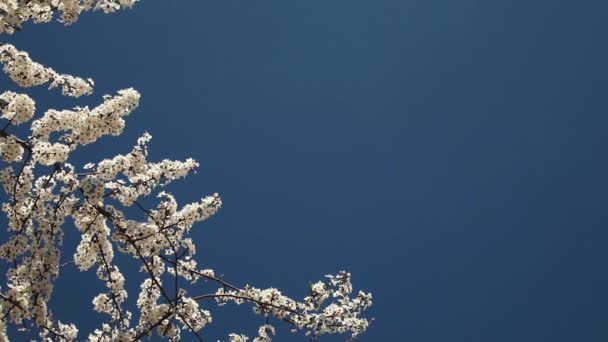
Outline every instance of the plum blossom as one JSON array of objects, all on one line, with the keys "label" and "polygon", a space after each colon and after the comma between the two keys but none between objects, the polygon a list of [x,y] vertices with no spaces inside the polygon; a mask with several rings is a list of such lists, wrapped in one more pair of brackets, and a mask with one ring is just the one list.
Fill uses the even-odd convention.
[{"label": "plum blossom", "polygon": [[[4,195],[1,208],[6,217],[7,238],[0,243],[0,259],[7,271],[0,285],[0,341],[8,341],[7,326],[18,325],[31,333],[37,333],[40,341],[73,341],[86,340],[94,342],[136,341],[155,335],[172,341],[202,339],[200,334],[213,320],[212,310],[229,303],[248,306],[264,321],[252,342],[270,342],[277,332],[269,320],[284,321],[294,332],[302,331],[313,339],[325,334],[347,334],[355,338],[367,329],[371,321],[363,315],[372,303],[372,294],[353,290],[350,272],[342,271],[310,284],[303,299],[293,299],[275,287],[235,286],[197,256],[197,242],[191,234],[196,225],[213,217],[223,204],[219,193],[210,193],[191,203],[180,203],[169,190],[170,184],[196,172],[199,163],[190,157],[184,160],[163,159],[154,160],[147,149],[153,135],[144,131],[132,147],[120,154],[98,160],[93,157],[83,166],[73,162],[71,154],[82,146],[96,142],[103,136],[120,136],[125,128],[125,118],[139,107],[140,94],[131,87],[110,95],[104,95],[97,106],[66,109],[49,109],[37,116],[35,101],[29,95],[8,91],[0,94],[0,182]],[[67,25],[76,22],[83,11],[96,10],[108,13],[133,6],[135,0],[0,0],[0,34],[18,32],[26,22],[43,23],[55,18]],[[55,285],[65,267],[73,267],[82,272],[94,272],[103,287],[91,300],[91,309],[105,317],[92,332],[81,333],[76,323],[63,321],[55,317],[51,303]],[[47,83],[50,88],[61,87],[63,95],[75,97],[93,94],[93,80],[59,73],[32,60],[27,53],[5,43],[0,43],[0,62],[9,78],[23,88]],[[144,279],[139,281],[139,292],[130,297],[128,289],[133,277],[119,268],[117,260],[135,262]],[[78,244],[73,251],[63,245],[65,233],[76,238]],[[232,333],[227,336],[231,342],[249,341],[248,336]]]},{"label": "plum blossom", "polygon": [[49,83],[49,89],[61,86],[63,95],[75,97],[79,97],[83,95],[88,95],[92,93],[94,83],[92,79],[84,79],[70,75],[60,74],[49,68],[45,67],[31,59],[28,53],[17,49],[13,45],[0,42],[0,61],[3,65],[3,71],[8,74],[11,79],[19,85],[23,87],[29,87]]},{"label": "plum blossom", "polygon": [[8,91],[0,94],[0,105],[1,117],[9,120],[12,124],[17,125],[28,121],[33,117],[35,109],[35,103],[27,94],[19,94]]},{"label": "plum blossom", "polygon": [[0,33],[6,33],[11,34],[22,29],[22,24],[30,20],[36,23],[45,23],[52,20],[56,12],[60,13],[58,20],[67,25],[74,23],[79,19],[81,12],[92,10],[100,10],[107,14],[125,8],[131,8],[137,0],[41,0],[31,1],[9,0],[3,0],[0,4]]}]

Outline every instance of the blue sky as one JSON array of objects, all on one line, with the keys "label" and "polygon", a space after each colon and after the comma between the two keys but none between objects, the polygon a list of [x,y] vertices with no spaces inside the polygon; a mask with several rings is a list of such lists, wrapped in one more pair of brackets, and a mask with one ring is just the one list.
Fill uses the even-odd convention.
[{"label": "blue sky", "polygon": [[[125,134],[117,139],[104,139],[75,156],[84,161],[127,151],[144,129],[152,133],[151,157],[195,158],[202,164],[197,174],[170,187],[183,204],[218,191],[225,203],[218,216],[195,227],[200,262],[237,283],[276,286],[295,297],[304,297],[308,282],[342,269],[351,270],[356,288],[374,292],[375,303],[369,314],[377,319],[360,341],[523,341],[607,341],[608,275],[604,267],[608,258],[608,176],[606,93],[608,89],[607,4],[601,1],[450,1],[446,0],[204,1],[143,0],[132,10],[112,15],[88,14],[73,26],[27,24],[24,31],[6,39],[56,70],[96,79],[96,94],[79,100],[66,99],[40,88],[30,90],[42,110],[48,106],[68,107],[99,103],[101,95],[131,86],[142,92],[142,105],[129,119]],[[66,269],[65,278],[57,287],[58,317],[74,311],[85,328],[99,318],[89,314],[94,287],[85,284],[95,276]],[[212,342],[231,331],[251,333],[262,320],[247,308],[215,310],[216,322],[202,335]],[[277,341],[305,341],[301,335],[280,335]],[[13,89],[6,76],[0,77],[0,87]],[[340,337],[327,337],[320,341],[341,341]]]}]

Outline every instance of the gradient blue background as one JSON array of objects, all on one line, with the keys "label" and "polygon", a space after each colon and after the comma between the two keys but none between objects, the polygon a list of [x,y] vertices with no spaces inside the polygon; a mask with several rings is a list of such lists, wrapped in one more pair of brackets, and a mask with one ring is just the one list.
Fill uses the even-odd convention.
[{"label": "gradient blue background", "polygon": [[[112,15],[90,14],[73,26],[27,24],[24,31],[6,39],[57,70],[94,78],[97,85],[95,96],[76,100],[63,98],[42,88],[32,89],[42,111],[47,106],[94,105],[105,94],[131,85],[143,94],[141,107],[129,118],[126,133],[118,139],[105,139],[74,157],[89,160],[127,151],[145,128],[153,134],[152,158],[192,156],[201,162],[199,173],[171,187],[183,204],[217,191],[223,196],[224,206],[216,217],[194,228],[201,262],[239,284],[275,285],[294,297],[305,296],[307,282],[344,268],[351,271],[356,288],[374,292],[375,303],[369,314],[377,319],[360,341],[608,341],[608,229],[608,173],[606,95],[608,90],[607,3],[603,1],[341,0],[307,1],[192,1],[142,0],[133,10]],[[100,316],[90,315],[93,272],[82,275],[66,267],[65,278],[57,286],[58,318],[69,319],[74,311],[86,331]],[[229,330],[252,334],[262,320],[246,307],[240,312],[228,307],[216,312],[216,322],[202,334],[210,342],[224,337]],[[303,335],[279,335],[276,341],[305,341]],[[0,77],[1,87],[13,89],[6,76]],[[342,338],[328,337],[320,341],[338,341]]]}]

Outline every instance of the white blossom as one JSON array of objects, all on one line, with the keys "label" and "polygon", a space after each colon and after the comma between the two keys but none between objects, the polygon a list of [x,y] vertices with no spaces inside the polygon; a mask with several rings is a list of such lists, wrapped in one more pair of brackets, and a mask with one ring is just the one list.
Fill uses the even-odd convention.
[{"label": "white blossom", "polygon": [[91,94],[93,90],[93,83],[91,79],[85,80],[74,76],[56,73],[53,69],[45,67],[31,59],[28,53],[17,49],[11,44],[0,43],[0,62],[4,65],[3,69],[10,77],[14,82],[23,87],[29,87],[49,83],[49,89],[61,86],[63,95],[75,97]]},{"label": "white blossom", "polygon": [[11,136],[3,137],[0,136],[0,158],[5,161],[12,162],[21,160],[24,150],[22,146],[15,138]]},{"label": "white blossom", "polygon": [[[36,117],[36,103],[29,95],[6,91],[0,94],[0,171],[0,183],[6,195],[2,200],[2,210],[6,217],[7,238],[0,246],[0,258],[7,268],[5,277],[0,285],[0,342],[8,341],[7,325],[21,325],[29,329],[39,329],[39,341],[77,341],[116,342],[140,340],[154,334],[173,341],[187,340],[213,322],[211,309],[229,303],[248,305],[265,320],[252,342],[270,342],[277,331],[268,322],[272,317],[289,322],[294,331],[301,330],[313,338],[328,333],[349,333],[353,338],[366,330],[371,321],[362,314],[373,303],[371,294],[360,291],[354,295],[350,273],[343,271],[310,284],[307,295],[301,301],[287,296],[276,288],[239,287],[225,280],[222,275],[196,259],[197,243],[190,234],[195,225],[214,216],[223,204],[218,193],[210,194],[193,203],[180,204],[167,188],[171,183],[194,173],[199,164],[193,159],[178,160],[166,159],[153,161],[147,148],[152,136],[145,131],[131,149],[105,159],[93,160],[83,165],[73,165],[70,156],[79,146],[90,144],[107,135],[117,136],[123,133],[126,117],[139,106],[140,94],[131,87],[103,97],[100,104],[92,108],[50,109]],[[76,22],[83,11],[98,10],[107,13],[132,6],[135,0],[0,0],[0,33],[13,33],[29,20],[40,24],[56,18],[65,24]],[[74,267],[83,272],[93,272],[104,287],[91,299],[91,309],[104,315],[97,328],[80,336],[77,324],[56,319],[50,305],[55,285],[63,267]],[[49,88],[62,87],[62,94],[76,97],[93,93],[93,81],[59,73],[32,60],[27,53],[9,44],[0,43],[0,61],[6,74],[22,88],[49,83]],[[122,272],[117,261],[121,256],[136,262],[144,278],[136,295],[130,297],[126,286],[133,278]],[[73,251],[63,245],[64,234],[71,234],[80,241]],[[249,341],[247,336],[232,333],[228,336],[231,342]],[[130,300],[136,304],[137,312],[128,311]],[[25,134],[18,125],[29,126],[30,135]]]},{"label": "white blossom", "polygon": [[4,32],[10,34],[21,29],[23,23],[31,20],[37,23],[44,23],[52,20],[55,9],[59,14],[59,20],[67,25],[71,24],[77,21],[82,11],[92,10],[100,10],[106,13],[110,13],[123,8],[131,8],[136,0],[39,0],[33,1],[3,0],[0,4],[0,34]]},{"label": "white blossom", "polygon": [[250,339],[246,336],[241,334],[230,333],[232,334],[229,334],[230,342],[246,342]]},{"label": "white blossom", "polygon": [[8,91],[0,94],[0,109],[2,118],[8,119],[13,124],[17,125],[25,122],[29,120],[33,117],[35,109],[35,103],[27,94],[19,94]]},{"label": "white blossom", "polygon": [[273,341],[271,336],[276,334],[275,328],[272,326],[268,324],[263,324],[265,325],[260,326],[258,330],[258,336],[252,340],[254,341],[252,342],[269,342]]}]

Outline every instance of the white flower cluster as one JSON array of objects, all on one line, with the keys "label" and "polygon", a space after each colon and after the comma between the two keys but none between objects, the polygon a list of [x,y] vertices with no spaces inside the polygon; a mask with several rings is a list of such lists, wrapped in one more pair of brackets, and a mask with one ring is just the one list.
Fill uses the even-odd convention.
[{"label": "white flower cluster", "polygon": [[17,125],[28,121],[33,117],[35,110],[35,102],[28,96],[24,94],[19,94],[8,91],[0,94],[0,107],[1,117],[9,120],[12,124]]},{"label": "white flower cluster", "polygon": [[[298,302],[284,295],[277,289],[273,288],[263,289],[247,286],[242,289],[231,289],[219,288],[213,297],[221,304],[231,301],[237,304],[248,302],[254,303],[254,312],[266,316],[270,315],[292,323],[294,331],[305,330],[307,335],[318,336],[329,333],[351,333],[352,338],[365,331],[369,325],[369,320],[361,317],[362,313],[372,305],[371,294],[360,291],[355,297],[351,299],[352,287],[350,279],[350,273],[343,271],[336,275],[327,275],[328,281],[311,284],[311,296],[305,297],[303,302]],[[269,334],[264,335],[260,333],[258,339],[253,342],[270,340]],[[328,298],[332,298],[331,302],[323,306]]]},{"label": "white flower cluster", "polygon": [[[186,332],[202,340],[199,332],[213,321],[209,306],[229,302],[253,304],[254,311],[266,318],[252,342],[268,342],[275,334],[275,328],[268,324],[272,316],[291,324],[294,331],[302,330],[314,338],[327,333],[349,333],[355,337],[368,327],[370,321],[361,315],[371,304],[371,294],[360,292],[354,296],[349,273],[342,272],[310,286],[310,295],[299,301],[289,298],[275,288],[261,289],[250,286],[239,288],[225,281],[210,268],[200,268],[195,258],[197,246],[189,234],[194,225],[213,216],[223,204],[217,192],[198,201],[181,206],[165,186],[194,172],[198,165],[194,159],[150,161],[147,147],[152,135],[144,132],[130,152],[80,166],[69,164],[70,154],[80,146],[92,143],[105,135],[121,135],[125,126],[124,117],[139,106],[140,94],[131,88],[118,91],[116,96],[105,95],[101,104],[91,109],[86,107],[63,110],[50,109],[35,119],[36,103],[27,95],[6,91],[0,95],[0,183],[7,196],[2,201],[2,210],[6,216],[8,236],[0,246],[0,258],[6,270],[0,289],[0,342],[8,341],[7,324],[17,324],[25,330],[38,332],[40,341],[82,341],[76,325],[56,319],[49,304],[61,269],[73,264],[81,271],[93,269],[105,288],[92,299],[92,309],[108,318],[88,335],[87,341],[98,342],[138,341],[153,334],[178,342]],[[17,31],[25,21],[47,22],[59,11],[59,19],[67,24],[74,22],[82,11],[92,9],[108,12],[131,6],[135,0],[0,0],[0,33]],[[93,81],[58,73],[31,60],[26,52],[17,50],[14,46],[0,43],[0,61],[9,77],[23,87],[50,83],[50,88],[61,86],[65,95],[78,96],[93,93]],[[127,277],[118,268],[116,258],[122,255],[136,259],[145,277],[136,300],[137,312],[128,311]],[[75,251],[65,251],[63,246],[64,230],[68,219],[75,227],[68,234],[77,234],[80,241]],[[191,289],[207,288],[214,285],[207,294],[190,295]],[[229,334],[231,342],[249,341],[245,335]],[[24,129],[12,129],[29,122],[31,135],[23,136]],[[73,259],[62,263],[62,254]],[[197,286],[198,280],[205,280],[204,286]]]},{"label": "white flower cluster", "polygon": [[[272,338],[271,336],[276,334],[276,330],[273,326],[268,324],[263,324],[265,325],[260,326],[258,330],[258,336],[253,339],[253,342],[271,342]],[[250,340],[246,335],[240,334],[231,333],[229,336],[229,342],[246,342]]]},{"label": "white flower cluster", "polygon": [[5,32],[9,34],[20,31],[23,23],[30,20],[36,23],[43,23],[51,21],[55,12],[60,12],[59,20],[67,25],[71,24],[77,21],[82,11],[93,10],[101,10],[106,13],[110,13],[123,8],[130,8],[136,0],[37,0],[33,1],[13,0],[2,0],[0,3],[0,34]]},{"label": "white flower cluster", "polygon": [[246,342],[250,339],[245,335],[241,334],[231,333],[229,336],[230,342]]},{"label": "white flower cluster", "polygon": [[53,69],[45,67],[38,63],[31,60],[28,53],[17,49],[13,45],[0,43],[0,62],[4,65],[3,69],[10,77],[14,82],[23,87],[29,87],[49,83],[49,89],[61,86],[63,95],[75,97],[79,97],[83,95],[88,95],[92,93],[94,83],[92,79],[85,80],[74,76],[56,73]]},{"label": "white flower cluster", "polygon": [[8,136],[4,137],[0,134],[0,158],[5,161],[12,162],[21,160],[24,150],[17,140],[12,136]]},{"label": "white flower cluster", "polygon": [[[52,165],[56,163],[66,161],[70,152],[76,148],[78,144],[85,145],[93,142],[104,135],[119,135],[123,130],[125,123],[122,117],[128,114],[138,106],[140,97],[139,93],[132,89],[126,89],[118,92],[117,97],[106,96],[103,103],[91,110],[86,107],[77,109],[73,111],[67,110],[58,111],[53,109],[48,110],[43,117],[34,121],[31,127],[34,143],[32,150],[34,159],[44,165]],[[60,142],[49,142],[50,134],[60,131],[70,131],[59,138]]]}]

